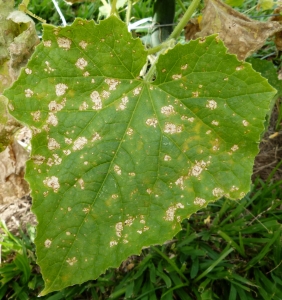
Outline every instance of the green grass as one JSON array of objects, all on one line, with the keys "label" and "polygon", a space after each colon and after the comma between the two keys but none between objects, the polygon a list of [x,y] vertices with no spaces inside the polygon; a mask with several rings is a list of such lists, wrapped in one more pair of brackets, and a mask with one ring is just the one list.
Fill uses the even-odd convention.
[{"label": "green grass", "polygon": [[[96,280],[64,289],[41,298],[50,300],[61,299],[161,299],[169,300],[176,299],[228,299],[232,300],[241,299],[282,299],[282,251],[281,246],[282,226],[282,192],[280,188],[282,182],[266,183],[257,179],[251,192],[242,200],[238,202],[224,199],[210,205],[182,223],[182,229],[173,240],[162,246],[154,246],[143,250],[141,256],[133,256],[118,269],[110,269]],[[5,232],[2,237],[2,264],[0,268],[0,299],[35,299],[43,287],[43,281],[36,265],[33,240],[35,235],[33,227],[29,227],[29,234],[21,234],[21,239],[14,236],[1,224]]]}]

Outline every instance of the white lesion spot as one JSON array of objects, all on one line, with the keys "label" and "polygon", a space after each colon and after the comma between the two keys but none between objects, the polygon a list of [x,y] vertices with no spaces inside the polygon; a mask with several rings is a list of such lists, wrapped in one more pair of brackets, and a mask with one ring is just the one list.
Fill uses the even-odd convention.
[{"label": "white lesion spot", "polygon": [[48,106],[49,110],[53,112],[56,112],[62,110],[65,104],[65,102],[62,102],[62,104],[60,104],[55,101],[51,101]]},{"label": "white lesion spot", "polygon": [[54,160],[54,164],[56,165],[60,165],[62,161],[62,159],[57,155],[59,154],[53,154]]},{"label": "white lesion spot", "polygon": [[181,66],[181,70],[186,70],[188,66],[188,64],[183,65]]},{"label": "white lesion spot", "polygon": [[112,79],[106,78],[105,81],[106,85],[107,83],[109,87],[109,90],[116,90],[117,86],[121,83],[120,81],[116,79]]},{"label": "white lesion spot", "polygon": [[28,75],[32,74],[32,70],[28,68],[25,68],[25,73]]},{"label": "white lesion spot", "polygon": [[203,206],[206,202],[206,200],[202,198],[198,197],[196,197],[194,201],[195,206],[196,205]]},{"label": "white lesion spot", "polygon": [[87,71],[83,73],[84,78],[85,77],[87,77],[91,74]]},{"label": "white lesion spot", "polygon": [[151,118],[146,120],[146,125],[155,127],[155,129],[158,123],[157,119],[155,118]]},{"label": "white lesion spot", "polygon": [[84,69],[88,64],[88,62],[83,58],[78,58],[78,59],[75,64],[76,67],[82,70],[84,70]]},{"label": "white lesion spot", "polygon": [[48,149],[51,150],[55,150],[60,148],[60,144],[53,138],[48,138]]},{"label": "white lesion spot", "polygon": [[80,111],[87,110],[88,106],[88,104],[84,101],[79,107],[79,109]]},{"label": "white lesion spot", "polygon": [[83,49],[85,50],[88,44],[86,41],[82,40],[81,42],[80,40],[79,46]]},{"label": "white lesion spot", "polygon": [[237,146],[236,144],[232,146],[231,149],[233,152],[237,151],[239,149],[238,144]]},{"label": "white lesion spot", "polygon": [[244,69],[244,66],[242,65],[237,67],[236,66],[236,71],[239,71]]},{"label": "white lesion spot", "polygon": [[43,163],[46,158],[43,156],[39,155],[35,155],[31,157],[31,158],[35,164],[39,165],[43,164]]},{"label": "white lesion spot", "polygon": [[92,106],[92,109],[97,110],[103,109],[102,108],[102,101],[100,96],[98,92],[97,91],[93,91],[90,96],[90,99],[91,97],[93,104],[94,102],[94,106]]},{"label": "white lesion spot", "polygon": [[175,216],[175,211],[178,209],[184,209],[184,205],[182,203],[178,203],[173,206],[170,206],[166,211],[166,213],[164,217],[163,216],[164,220],[169,221],[173,221]]},{"label": "white lesion spot", "polygon": [[192,92],[192,96],[196,98],[199,97],[199,91],[194,91],[196,92]]},{"label": "white lesion spot", "polygon": [[182,78],[182,74],[174,74],[173,76],[172,74],[172,79],[175,80],[181,79]]},{"label": "white lesion spot", "polygon": [[48,117],[46,122],[48,122],[46,123],[53,126],[57,126],[58,124],[58,120],[56,116],[54,115],[56,114],[50,113],[49,113]]},{"label": "white lesion spot", "polygon": [[128,128],[126,134],[130,136],[133,135],[134,132],[132,128]]},{"label": "white lesion spot", "polygon": [[161,108],[161,113],[167,115],[167,116],[175,113],[174,108],[172,105],[167,105],[169,106],[165,106]]},{"label": "white lesion spot", "polygon": [[212,194],[216,197],[222,197],[224,194],[224,192],[221,188],[217,187],[213,189]]},{"label": "white lesion spot", "polygon": [[52,243],[52,241],[48,239],[46,241],[45,239],[44,245],[46,248],[50,248],[50,247]]},{"label": "white lesion spot", "polygon": [[117,241],[113,240],[114,241],[110,241],[110,247],[116,246],[118,243]]},{"label": "white lesion spot", "polygon": [[118,237],[121,237],[123,229],[123,223],[122,222],[118,222],[115,226],[116,234]]},{"label": "white lesion spot", "polygon": [[120,167],[117,165],[115,165],[114,168],[115,173],[119,175],[121,175],[122,172]]},{"label": "white lesion spot", "polygon": [[108,99],[110,97],[111,93],[105,90],[103,90],[101,94],[101,97],[104,99]]},{"label": "white lesion spot", "polygon": [[117,110],[122,110],[126,109],[126,106],[129,101],[129,98],[126,96],[121,99],[121,103],[119,105]]},{"label": "white lesion spot", "polygon": [[92,137],[91,142],[97,141],[102,139],[103,138],[99,135],[98,131],[97,133],[96,131]]},{"label": "white lesion spot", "polygon": [[207,133],[205,134],[209,135],[211,132],[211,130],[209,130],[205,132]]},{"label": "white lesion spot", "polygon": [[37,134],[41,133],[41,129],[37,128],[33,126],[31,126],[32,133],[33,135],[37,135]]},{"label": "white lesion spot", "polygon": [[242,122],[244,127],[245,125],[245,127],[249,125],[249,122],[247,120],[243,120]]},{"label": "white lesion spot", "polygon": [[85,188],[85,184],[83,179],[81,177],[79,180],[78,178],[78,182],[79,184],[81,189],[84,190]]},{"label": "white lesion spot", "polygon": [[217,126],[219,125],[219,122],[217,120],[213,120],[211,123],[212,125]]},{"label": "white lesion spot", "polygon": [[116,199],[120,196],[117,194],[112,194],[111,198],[112,196],[112,199]]},{"label": "white lesion spot", "polygon": [[63,83],[60,83],[55,86],[55,91],[57,96],[61,96],[65,94],[65,93],[68,88],[68,86],[67,85]]},{"label": "white lesion spot", "polygon": [[44,48],[45,47],[51,47],[52,43],[51,40],[45,40],[47,41],[43,41]]},{"label": "white lesion spot", "polygon": [[86,214],[88,214],[90,212],[90,208],[89,207],[85,207],[85,209],[84,207],[82,211]]},{"label": "white lesion spot", "polygon": [[149,195],[153,192],[152,191],[149,187],[146,191]]},{"label": "white lesion spot", "polygon": [[202,172],[203,170],[207,170],[207,167],[210,162],[206,162],[202,160],[203,161],[195,161],[195,165],[189,170],[188,175],[195,176],[193,177],[198,177]]},{"label": "white lesion spot", "polygon": [[54,192],[57,193],[59,188],[60,188],[60,185],[57,177],[53,176],[49,177],[47,177],[43,180],[43,184],[53,189]]},{"label": "white lesion spot", "polygon": [[239,188],[234,185],[233,185],[230,190],[232,192],[239,190]]},{"label": "white lesion spot", "polygon": [[175,183],[181,190],[184,190],[184,177],[182,176],[176,180]]},{"label": "white lesion spot", "polygon": [[164,161],[171,161],[171,156],[167,155],[164,156]]},{"label": "white lesion spot", "polygon": [[217,102],[214,100],[207,100],[206,107],[212,110],[216,109],[217,107]]},{"label": "white lesion spot", "polygon": [[34,121],[36,122],[40,121],[41,116],[41,112],[39,111],[34,111],[36,112],[31,112],[31,116],[32,116]]},{"label": "white lesion spot", "polygon": [[80,137],[74,141],[74,144],[72,148],[74,151],[81,150],[87,143],[87,139],[84,137]]},{"label": "white lesion spot", "polygon": [[72,143],[72,138],[66,138],[65,136],[65,143],[69,145]]},{"label": "white lesion spot", "polygon": [[128,175],[134,177],[136,174],[134,172],[130,172],[129,174],[128,172]]},{"label": "white lesion spot", "polygon": [[138,87],[133,90],[133,95],[135,96],[140,94],[142,88],[140,87]]},{"label": "white lesion spot", "polygon": [[25,92],[25,96],[28,98],[32,97],[34,93],[31,89],[26,89]]},{"label": "white lesion spot", "polygon": [[57,42],[59,47],[65,50],[69,50],[71,46],[71,42],[72,43],[70,39],[63,37],[59,37],[58,39],[57,37]]},{"label": "white lesion spot", "polygon": [[65,261],[71,266],[73,266],[76,262],[77,264],[77,258],[75,257],[71,258],[69,258]]},{"label": "white lesion spot", "polygon": [[164,132],[166,133],[173,134],[177,133],[181,133],[182,131],[182,126],[180,125],[176,125],[172,123],[167,122],[165,123]]},{"label": "white lesion spot", "polygon": [[44,71],[48,73],[49,74],[55,70],[56,69],[54,69],[51,67],[49,62],[47,61],[45,61],[46,67],[45,69],[44,67]]},{"label": "white lesion spot", "polygon": [[70,232],[66,232],[66,235],[70,236],[72,234]]},{"label": "white lesion spot", "polygon": [[68,148],[68,150],[63,150],[63,153],[67,156],[71,154],[71,152]]},{"label": "white lesion spot", "polygon": [[125,220],[124,224],[127,226],[131,226],[133,223],[135,219],[134,217],[130,216],[129,216],[127,220]]}]

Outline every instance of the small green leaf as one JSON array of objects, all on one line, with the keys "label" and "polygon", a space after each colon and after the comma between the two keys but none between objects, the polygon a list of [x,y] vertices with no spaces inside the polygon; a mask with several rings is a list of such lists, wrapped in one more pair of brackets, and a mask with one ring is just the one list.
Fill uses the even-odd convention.
[{"label": "small green leaf", "polygon": [[234,55],[226,54],[226,48],[216,36],[202,38],[185,45],[179,45],[158,58],[156,82],[144,82],[139,77],[139,73],[146,61],[146,53],[139,39],[133,40],[123,23],[114,16],[95,25],[93,21],[76,20],[73,25],[62,28],[45,25],[43,40],[17,81],[5,94],[10,100],[14,116],[29,125],[33,131],[31,160],[27,164],[27,177],[32,188],[33,208],[38,220],[36,243],[38,261],[46,284],[42,295],[72,285],[96,278],[109,267],[116,267],[130,255],[140,253],[142,247],[162,243],[171,238],[180,230],[180,221],[208,204],[224,196],[233,199],[242,198],[249,190],[253,163],[266,114],[275,91],[249,64],[238,61]]}]

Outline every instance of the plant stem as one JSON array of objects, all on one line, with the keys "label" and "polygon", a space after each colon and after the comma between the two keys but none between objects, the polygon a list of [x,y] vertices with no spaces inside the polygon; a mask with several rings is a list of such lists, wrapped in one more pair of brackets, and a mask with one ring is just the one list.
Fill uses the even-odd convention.
[{"label": "plant stem", "polygon": [[116,8],[117,0],[113,0],[111,6],[111,10],[110,15],[114,15],[118,12],[116,12]]},{"label": "plant stem", "polygon": [[178,3],[181,8],[185,13],[186,9],[181,0],[177,0]]},{"label": "plant stem", "polygon": [[176,39],[180,34],[182,30],[186,25],[190,19],[200,2],[200,0],[193,0],[192,2],[183,16],[180,21],[171,34],[169,38],[170,39]]},{"label": "plant stem", "polygon": [[132,5],[132,0],[128,0],[126,15],[126,25],[128,26],[130,22],[131,13]]}]

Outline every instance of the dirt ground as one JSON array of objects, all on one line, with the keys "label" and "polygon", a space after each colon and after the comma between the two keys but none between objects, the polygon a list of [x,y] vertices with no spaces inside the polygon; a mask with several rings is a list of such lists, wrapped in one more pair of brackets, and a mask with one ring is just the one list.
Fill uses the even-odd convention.
[{"label": "dirt ground", "polygon": [[[272,113],[270,123],[267,131],[265,132],[264,137],[259,146],[260,151],[255,160],[252,179],[254,180],[258,177],[266,181],[268,177],[282,159],[282,134],[276,133],[275,126],[277,121],[278,111],[277,106],[275,106]],[[27,194],[22,197],[10,197],[10,201],[0,204],[0,219],[4,221],[11,232],[17,235],[19,231],[19,225],[25,232],[27,223],[28,224],[36,225],[37,224],[35,215],[31,211],[32,198]],[[282,163],[275,173],[270,182],[276,182],[282,179]],[[21,136],[20,140],[24,140]]]}]

